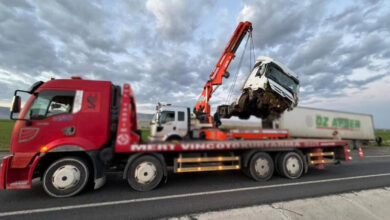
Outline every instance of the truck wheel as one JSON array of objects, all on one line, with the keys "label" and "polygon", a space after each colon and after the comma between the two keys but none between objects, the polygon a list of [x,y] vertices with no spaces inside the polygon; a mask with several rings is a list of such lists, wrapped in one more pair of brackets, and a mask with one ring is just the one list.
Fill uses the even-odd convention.
[{"label": "truck wheel", "polygon": [[281,155],[278,160],[278,171],[279,169],[281,175],[290,179],[296,179],[300,177],[301,177],[302,173],[303,173],[304,167],[303,161],[301,157],[298,153],[294,152],[286,152]]},{"label": "truck wheel", "polygon": [[273,161],[269,154],[267,153],[262,152],[258,152],[253,155],[249,163],[248,172],[253,179],[257,181],[265,181],[269,180],[272,176],[274,171],[274,166]]},{"label": "truck wheel", "polygon": [[280,152],[276,154],[274,160],[275,168],[275,172],[276,170],[277,174],[282,175],[279,169],[278,163],[279,165],[280,158],[282,154],[281,152]]},{"label": "truck wheel", "polygon": [[87,163],[83,159],[76,157],[68,157],[59,159],[51,164],[44,173],[43,178],[43,187],[46,193],[53,197],[70,197],[77,194],[83,190],[87,184],[89,177],[89,171]]},{"label": "truck wheel", "polygon": [[129,185],[134,189],[138,191],[149,191],[155,188],[161,181],[163,177],[163,168],[161,162],[156,158],[152,156],[146,155],[138,158],[133,161],[128,169],[127,178]]}]

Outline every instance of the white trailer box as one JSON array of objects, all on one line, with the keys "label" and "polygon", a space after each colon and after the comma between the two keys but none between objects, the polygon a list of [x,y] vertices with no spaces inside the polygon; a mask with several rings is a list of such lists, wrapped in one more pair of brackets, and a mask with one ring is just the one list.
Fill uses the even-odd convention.
[{"label": "white trailer box", "polygon": [[334,131],[338,131],[338,136],[342,139],[349,140],[353,140],[361,142],[366,142],[375,139],[373,119],[372,115],[366,114],[354,113],[312,108],[302,107],[296,107],[291,111],[287,111],[282,114],[281,117],[273,122],[273,128],[288,129],[291,137],[296,138],[333,138]]}]

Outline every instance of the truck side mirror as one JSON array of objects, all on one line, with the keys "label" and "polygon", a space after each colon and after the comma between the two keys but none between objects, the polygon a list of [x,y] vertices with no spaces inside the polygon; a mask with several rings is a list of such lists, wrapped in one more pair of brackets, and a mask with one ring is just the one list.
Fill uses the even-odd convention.
[{"label": "truck side mirror", "polygon": [[11,113],[19,113],[21,109],[21,100],[20,96],[14,96],[12,102],[10,110]]}]

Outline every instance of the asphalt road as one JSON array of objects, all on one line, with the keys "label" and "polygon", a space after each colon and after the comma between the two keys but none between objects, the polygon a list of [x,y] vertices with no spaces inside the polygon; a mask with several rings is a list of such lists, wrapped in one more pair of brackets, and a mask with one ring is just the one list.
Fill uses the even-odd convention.
[{"label": "asphalt road", "polygon": [[50,198],[43,191],[39,182],[34,183],[31,190],[0,191],[0,218],[11,219],[148,219],[161,218],[184,215],[184,214],[241,207],[281,201],[347,192],[379,187],[390,186],[390,149],[385,151],[381,150],[370,150],[365,152],[366,158],[354,158],[353,162],[330,166],[324,170],[310,169],[308,173],[298,180],[288,180],[275,175],[269,182],[255,182],[245,176],[239,171],[233,172],[186,174],[170,174],[168,182],[151,192],[136,192],[130,189],[126,181],[122,180],[120,175],[113,173],[108,175],[108,181],[104,187],[96,191],[87,191],[73,198],[59,199]]}]

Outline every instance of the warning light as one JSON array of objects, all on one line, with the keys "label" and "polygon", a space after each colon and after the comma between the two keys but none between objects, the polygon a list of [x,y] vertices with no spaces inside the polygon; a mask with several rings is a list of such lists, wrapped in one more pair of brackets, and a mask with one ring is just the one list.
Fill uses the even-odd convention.
[{"label": "warning light", "polygon": [[46,146],[42,146],[40,150],[40,152],[42,152],[43,153],[48,151],[48,147]]}]

